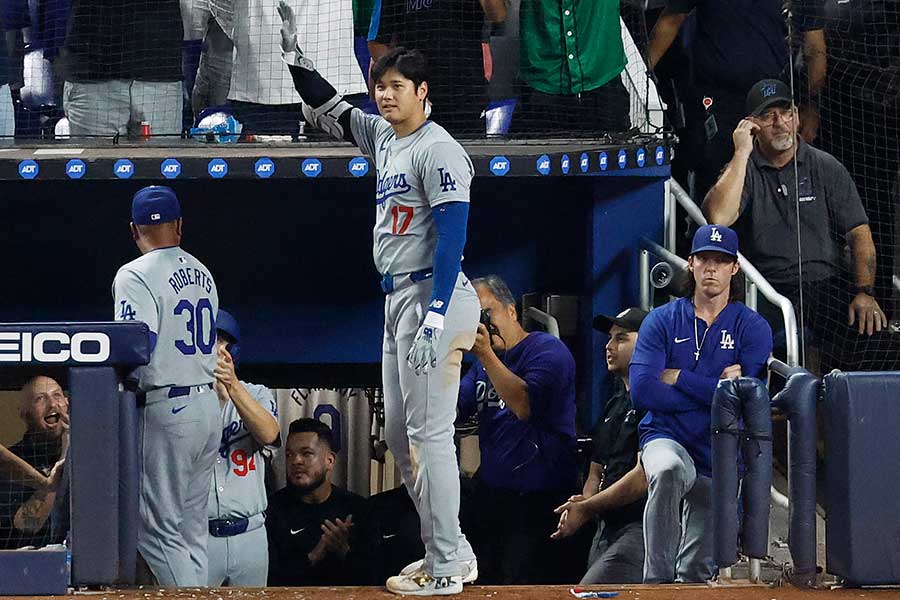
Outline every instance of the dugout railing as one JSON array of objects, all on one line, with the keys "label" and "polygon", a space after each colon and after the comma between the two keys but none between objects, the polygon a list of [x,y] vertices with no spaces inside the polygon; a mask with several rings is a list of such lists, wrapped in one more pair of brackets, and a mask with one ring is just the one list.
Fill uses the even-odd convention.
[{"label": "dugout railing", "polygon": [[[706,225],[707,221],[700,208],[683,188],[673,178],[666,183],[664,215],[665,247],[647,238],[642,239],[643,247],[639,256],[640,284],[640,305],[646,310],[652,309],[654,288],[673,292],[677,273],[687,269],[687,261],[675,253],[676,239],[676,207],[680,205],[692,220],[699,225]],[[775,361],[786,369],[798,368],[800,361],[799,335],[795,310],[789,299],[779,293],[743,255],[739,253],[739,264],[744,274],[746,285],[746,305],[757,311],[759,292],[767,300],[780,309],[783,317],[786,349],[786,363]],[[770,494],[772,502],[791,511],[790,499],[771,485]],[[750,558],[750,580],[756,582],[760,580],[760,562],[758,558]],[[792,456],[790,443],[787,449],[787,474],[789,491],[794,489],[791,474]],[[651,254],[664,262],[651,265]],[[790,373],[772,370],[788,379]],[[790,419],[788,425],[788,438],[792,436]],[[815,538],[815,526],[813,509],[813,545]],[[808,562],[804,553],[803,562]],[[812,560],[815,566],[815,557],[813,553]],[[659,269],[667,265],[669,269]],[[807,568],[805,563],[801,570]],[[723,573],[728,576],[730,572]]]}]

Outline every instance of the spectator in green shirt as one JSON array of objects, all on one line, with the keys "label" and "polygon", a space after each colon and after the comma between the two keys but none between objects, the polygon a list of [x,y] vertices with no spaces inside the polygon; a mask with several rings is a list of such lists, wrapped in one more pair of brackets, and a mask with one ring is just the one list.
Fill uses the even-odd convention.
[{"label": "spectator in green shirt", "polygon": [[629,95],[619,77],[627,62],[621,37],[619,0],[595,0],[590,2],[575,0],[531,0],[520,5],[520,77],[522,84],[520,103],[513,118],[512,131],[516,133],[574,130],[584,133],[620,132],[629,129]]}]

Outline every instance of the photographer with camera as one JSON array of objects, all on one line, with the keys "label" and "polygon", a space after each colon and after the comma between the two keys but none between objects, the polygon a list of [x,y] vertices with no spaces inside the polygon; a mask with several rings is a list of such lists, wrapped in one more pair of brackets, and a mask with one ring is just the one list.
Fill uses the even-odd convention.
[{"label": "photographer with camera", "polygon": [[557,525],[553,509],[572,494],[577,481],[575,422],[575,363],[569,349],[558,339],[544,332],[526,332],[518,322],[515,301],[507,285],[496,274],[472,281],[482,306],[482,319],[472,351],[477,359],[461,381],[458,406],[460,420],[478,413],[481,464],[476,476],[468,534],[479,559],[482,583],[499,584],[548,583],[563,577],[553,566],[560,560],[560,552],[548,538]]}]

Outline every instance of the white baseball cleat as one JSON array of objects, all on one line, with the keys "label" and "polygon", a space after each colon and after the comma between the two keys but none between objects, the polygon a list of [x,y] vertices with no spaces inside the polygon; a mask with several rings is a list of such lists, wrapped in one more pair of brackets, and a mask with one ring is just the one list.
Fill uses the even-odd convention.
[{"label": "white baseball cleat", "polygon": [[[474,583],[478,578],[478,568],[477,559],[473,559],[466,561],[460,561],[462,584],[468,584]],[[401,570],[400,576],[410,575],[418,571],[423,570],[424,564],[424,558],[409,564]]]},{"label": "white baseball cleat", "polygon": [[432,596],[460,594],[463,589],[462,578],[458,576],[451,576],[433,577],[423,570],[419,570],[410,574],[393,576],[387,580],[386,585],[388,591],[401,595],[418,596]]}]

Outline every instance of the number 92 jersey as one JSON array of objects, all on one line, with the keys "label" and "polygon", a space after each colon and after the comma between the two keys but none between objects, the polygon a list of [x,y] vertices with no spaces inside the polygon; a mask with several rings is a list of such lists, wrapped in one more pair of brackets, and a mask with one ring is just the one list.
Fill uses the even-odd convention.
[{"label": "number 92 jersey", "polygon": [[115,304],[114,319],[141,321],[147,324],[156,341],[149,364],[136,370],[131,377],[137,377],[140,391],[146,391],[162,387],[202,385],[215,381],[214,371],[217,359],[215,344],[216,340],[215,316],[218,311],[218,297],[216,285],[207,268],[191,254],[176,246],[154,250],[121,267],[115,277],[112,288]]}]

